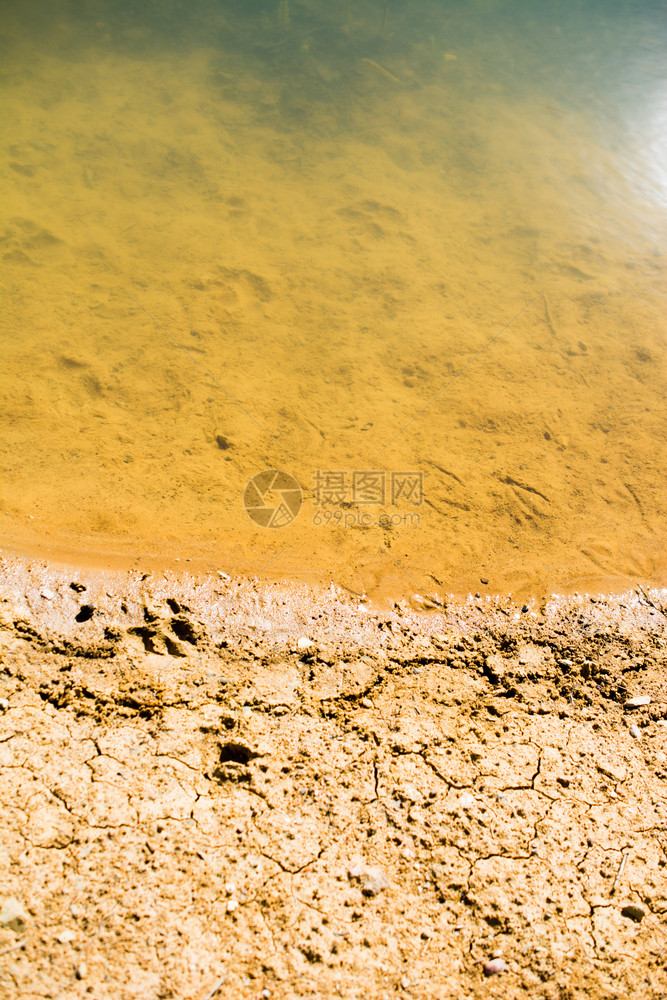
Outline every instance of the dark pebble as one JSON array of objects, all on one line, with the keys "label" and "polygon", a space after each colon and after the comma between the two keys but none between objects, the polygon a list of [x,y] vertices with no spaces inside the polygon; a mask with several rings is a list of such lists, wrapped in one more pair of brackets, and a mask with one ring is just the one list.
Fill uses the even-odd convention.
[{"label": "dark pebble", "polygon": [[629,904],[622,908],[621,915],[637,923],[641,922],[645,915],[645,911],[643,907],[635,904]]}]

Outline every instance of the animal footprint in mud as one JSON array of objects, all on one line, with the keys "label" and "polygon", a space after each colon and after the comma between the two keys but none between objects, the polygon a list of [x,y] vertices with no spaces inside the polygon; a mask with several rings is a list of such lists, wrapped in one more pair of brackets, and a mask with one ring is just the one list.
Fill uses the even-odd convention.
[{"label": "animal footprint in mud", "polygon": [[511,515],[518,524],[525,519],[536,521],[541,518],[549,516],[551,501],[545,493],[529,484],[517,480],[508,475],[496,473],[496,477],[505,487],[505,504]]},{"label": "animal footprint in mud", "polygon": [[245,269],[235,269],[219,266],[206,283],[206,287],[228,308],[245,316],[261,316],[264,312],[264,305],[272,300],[273,296],[271,289],[267,281],[260,275]]},{"label": "animal footprint in mud", "polygon": [[186,657],[189,651],[186,644],[196,646],[200,638],[200,633],[183,608],[175,600],[169,599],[167,603],[174,614],[172,616],[162,615],[145,606],[144,610],[145,624],[128,628],[128,634],[137,637],[141,642],[145,652],[180,657]]},{"label": "animal footprint in mud", "polygon": [[653,562],[650,556],[639,551],[628,551],[621,548],[615,549],[603,542],[590,539],[588,543],[580,549],[581,553],[600,570],[606,574],[632,576],[638,577],[645,576],[650,576],[654,568]]},{"label": "animal footprint in mud", "polygon": [[407,223],[407,218],[404,213],[388,205],[382,204],[372,200],[364,200],[347,206],[338,210],[338,214],[349,223],[351,233],[356,236],[364,236],[379,239],[390,237],[396,237],[411,244],[415,242],[413,237],[406,231]]}]

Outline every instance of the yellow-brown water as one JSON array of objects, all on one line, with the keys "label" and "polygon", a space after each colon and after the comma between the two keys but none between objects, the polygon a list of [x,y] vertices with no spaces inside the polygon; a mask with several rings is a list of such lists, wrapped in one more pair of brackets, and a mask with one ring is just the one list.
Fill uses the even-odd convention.
[{"label": "yellow-brown water", "polygon": [[[544,15],[517,4],[516,23],[501,4],[272,3],[262,8],[234,3],[146,4],[140,16],[122,4],[84,3],[75,17],[51,4],[4,5],[3,398],[2,541],[18,550],[105,560],[185,561],[226,571],[333,580],[356,591],[438,593],[463,589],[522,592],[667,583],[664,539],[667,535],[665,376],[667,185],[663,143],[667,98],[659,89],[660,7],[640,5],[622,15],[604,4],[575,19],[567,4]],[[260,528],[243,508],[246,483],[272,467],[294,476],[304,493],[298,516],[282,527]],[[387,494],[359,491],[361,472],[383,473]],[[262,498],[268,508],[280,503],[280,489]],[[392,505],[391,482],[406,487]]]}]

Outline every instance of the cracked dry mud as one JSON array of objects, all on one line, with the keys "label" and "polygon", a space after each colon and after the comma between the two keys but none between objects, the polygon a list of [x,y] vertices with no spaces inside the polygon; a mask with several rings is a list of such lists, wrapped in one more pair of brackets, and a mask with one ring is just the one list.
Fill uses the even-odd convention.
[{"label": "cracked dry mud", "polygon": [[[339,593],[267,584],[83,573],[12,561],[4,564],[0,678],[1,888],[27,911],[24,931],[0,926],[0,993],[13,998],[395,997],[623,998],[667,995],[667,757],[665,593],[640,591],[615,600],[563,599],[522,611],[508,599],[462,602],[426,616],[403,607],[370,609]],[[366,866],[381,869],[379,885],[355,876]],[[505,971],[486,976],[484,964],[502,957]],[[651,704],[629,710],[626,701],[650,694]]]}]

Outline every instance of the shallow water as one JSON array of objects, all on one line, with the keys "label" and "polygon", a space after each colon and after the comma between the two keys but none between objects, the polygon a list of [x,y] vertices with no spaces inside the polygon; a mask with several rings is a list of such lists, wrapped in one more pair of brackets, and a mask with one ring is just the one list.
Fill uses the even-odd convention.
[{"label": "shallow water", "polygon": [[3,201],[3,481],[0,537],[18,550],[99,560],[182,563],[261,575],[333,580],[356,592],[441,594],[469,589],[521,593],[667,583],[666,409],[665,404],[667,173],[666,7],[663,3],[585,4],[373,2],[243,3],[112,3],[100,0],[57,10],[50,3],[2,4],[5,197]]}]

